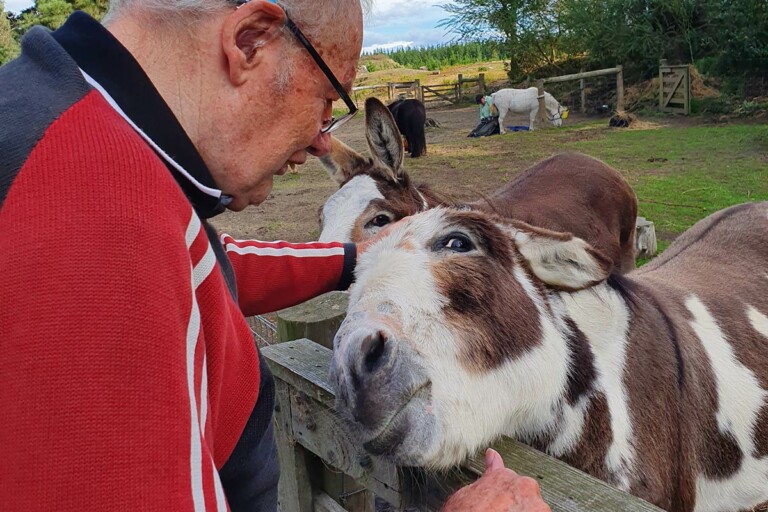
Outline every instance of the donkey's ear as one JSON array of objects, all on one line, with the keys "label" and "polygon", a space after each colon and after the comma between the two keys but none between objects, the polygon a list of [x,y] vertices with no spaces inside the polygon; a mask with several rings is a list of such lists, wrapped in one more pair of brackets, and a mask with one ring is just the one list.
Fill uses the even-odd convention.
[{"label": "donkey's ear", "polygon": [[514,242],[519,252],[527,262],[533,274],[546,284],[554,287],[573,291],[587,288],[605,280],[609,276],[613,263],[611,259],[602,254],[582,239],[573,236],[569,233],[559,233],[535,227],[519,221],[512,221]]},{"label": "donkey's ear", "polygon": [[369,159],[361,155],[336,138],[331,137],[330,142],[330,149],[329,153],[321,157],[320,160],[332,180],[341,185],[370,166]]},{"label": "donkey's ear", "polygon": [[366,123],[366,135],[369,147],[374,159],[383,165],[392,172],[392,180],[397,181],[403,172],[402,166],[404,157],[404,149],[401,134],[389,109],[375,97],[367,98],[365,105]]}]

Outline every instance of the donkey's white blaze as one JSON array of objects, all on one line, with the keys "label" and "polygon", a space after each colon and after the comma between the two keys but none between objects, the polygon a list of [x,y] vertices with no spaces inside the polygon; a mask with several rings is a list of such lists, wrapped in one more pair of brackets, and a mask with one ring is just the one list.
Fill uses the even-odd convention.
[{"label": "donkey's white blaze", "polygon": [[593,351],[597,386],[605,394],[609,410],[612,435],[612,442],[606,454],[606,465],[616,476],[616,485],[624,490],[628,490],[635,457],[633,442],[633,426],[629,411],[628,396],[624,380],[628,329],[629,325],[629,311],[621,296],[604,284],[590,289],[570,294],[566,293],[562,295],[570,316],[588,340]]},{"label": "donkey's white blaze", "polygon": [[768,337],[768,316],[767,316],[752,306],[748,306],[748,315],[751,324],[754,329],[761,334],[766,337]]},{"label": "donkey's white blaze", "polygon": [[405,315],[402,321],[420,325],[420,315],[430,315],[441,314],[445,299],[437,290],[433,277],[430,271],[428,253],[401,247],[400,242],[408,233],[421,231],[432,232],[438,227],[439,216],[427,214],[409,222],[392,228],[391,235],[373,244],[358,260],[355,282],[350,289],[350,304],[357,304],[365,294],[365,303],[380,303],[386,299],[400,310],[411,314]]},{"label": "donkey's white blaze", "polygon": [[331,196],[323,207],[323,213],[324,223],[322,232],[319,238],[321,242],[339,241],[346,242],[351,240],[355,220],[360,217],[371,201],[384,198],[378,189],[374,179],[366,175],[360,175],[355,177]]},{"label": "donkey's white blaze", "polygon": [[715,378],[718,395],[717,423],[720,430],[733,436],[742,452],[743,460],[739,471],[727,479],[711,480],[702,475],[697,477],[697,501],[696,512],[710,512],[736,510],[748,508],[757,502],[768,499],[768,488],[764,487],[768,475],[768,457],[755,458],[754,431],[759,412],[768,398],[768,392],[762,389],[754,373],[740,362],[717,322],[699,298],[692,294],[686,301],[686,306],[693,316],[691,325],[707,353]]}]

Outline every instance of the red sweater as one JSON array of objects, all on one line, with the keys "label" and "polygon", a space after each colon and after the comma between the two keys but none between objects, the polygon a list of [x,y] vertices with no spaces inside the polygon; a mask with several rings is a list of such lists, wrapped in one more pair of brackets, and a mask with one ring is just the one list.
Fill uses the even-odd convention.
[{"label": "red sweater", "polygon": [[276,310],[337,288],[342,275],[345,248],[337,243],[298,244],[237,241],[224,235],[221,239],[234,271],[239,305],[231,292],[200,218],[163,162],[97,92],[91,89],[46,127],[11,181],[0,210],[0,412],[0,510],[103,510],[226,510],[225,493],[218,472],[230,458],[259,399],[260,377],[258,353],[244,316]]}]

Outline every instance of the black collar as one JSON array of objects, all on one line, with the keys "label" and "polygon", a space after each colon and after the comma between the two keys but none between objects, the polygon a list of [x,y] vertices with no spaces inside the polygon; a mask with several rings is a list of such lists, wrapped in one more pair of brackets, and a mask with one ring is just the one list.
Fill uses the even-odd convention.
[{"label": "black collar", "polygon": [[[88,15],[79,11],[72,14],[61,28],[52,35],[77,63],[80,68],[97,82],[114,100],[128,117],[169,156],[190,175],[191,179],[185,176],[161,157],[200,216],[207,219],[225,210],[221,194],[199,153],[170,109],[136,60],[109,31]],[[200,189],[195,182],[213,190],[206,192]]]}]

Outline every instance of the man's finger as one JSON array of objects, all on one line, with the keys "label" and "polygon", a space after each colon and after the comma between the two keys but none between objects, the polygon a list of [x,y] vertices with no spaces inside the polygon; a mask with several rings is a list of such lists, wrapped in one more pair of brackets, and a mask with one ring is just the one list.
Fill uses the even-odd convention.
[{"label": "man's finger", "polygon": [[485,458],[486,472],[491,470],[498,469],[503,469],[504,465],[503,461],[499,453],[492,449],[488,448],[485,453]]}]

